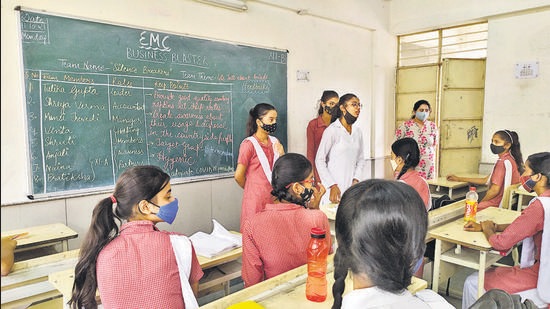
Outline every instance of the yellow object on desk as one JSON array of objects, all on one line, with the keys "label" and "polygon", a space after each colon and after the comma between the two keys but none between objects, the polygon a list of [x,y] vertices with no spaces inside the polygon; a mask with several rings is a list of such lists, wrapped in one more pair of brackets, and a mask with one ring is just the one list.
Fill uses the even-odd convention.
[{"label": "yellow object on desk", "polygon": [[[492,246],[482,232],[474,232],[464,231],[464,221],[461,216],[460,218],[435,228],[428,231],[428,236],[436,240],[435,247],[432,288],[437,293],[440,280],[445,280],[453,274],[456,265],[464,266],[470,268],[476,269],[479,273],[478,282],[478,297],[483,294],[484,278],[485,269],[503,257],[499,254],[491,254]],[[515,211],[493,207],[489,207],[477,213],[477,220],[480,221],[490,220],[499,224],[508,224],[515,220],[521,213]],[[461,250],[455,250],[458,244],[461,246]]]}]

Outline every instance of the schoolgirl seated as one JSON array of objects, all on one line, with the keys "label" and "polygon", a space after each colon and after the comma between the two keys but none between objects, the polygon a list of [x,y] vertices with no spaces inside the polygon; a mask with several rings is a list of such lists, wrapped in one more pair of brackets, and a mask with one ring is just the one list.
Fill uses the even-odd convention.
[{"label": "schoolgirl seated", "polygon": [[[334,279],[333,292],[334,300],[333,309],[345,308],[349,309],[364,308],[455,308],[433,290],[422,290],[413,295],[407,289],[415,272],[423,257],[428,222],[426,209],[422,200],[416,191],[408,185],[398,181],[377,179],[372,179],[355,184],[344,193],[337,212],[335,224],[338,246],[334,259]],[[348,269],[352,271],[353,278],[353,289],[342,298]]]},{"label": "schoolgirl seated", "polygon": [[498,155],[498,159],[493,168],[491,175],[483,178],[461,177],[452,174],[447,176],[447,180],[467,182],[478,185],[488,185],[489,187],[485,195],[478,205],[477,211],[482,210],[488,207],[502,207],[501,202],[505,188],[512,184],[519,184],[519,176],[524,172],[523,161],[520,146],[519,138],[516,132],[508,130],[500,130],[493,134],[490,148],[492,153]]},{"label": "schoolgirl seated", "polygon": [[[330,233],[330,228],[327,216],[318,209],[320,199],[326,190],[320,183],[315,187],[312,165],[306,157],[300,154],[288,153],[279,158],[274,165],[272,175],[272,194],[275,199],[274,203],[266,205],[264,210],[248,218],[244,223],[242,234],[243,241],[242,276],[246,287],[250,286],[307,263],[306,249],[310,238],[310,230],[315,227],[321,228]],[[326,237],[329,247],[332,245],[330,237]]]}]

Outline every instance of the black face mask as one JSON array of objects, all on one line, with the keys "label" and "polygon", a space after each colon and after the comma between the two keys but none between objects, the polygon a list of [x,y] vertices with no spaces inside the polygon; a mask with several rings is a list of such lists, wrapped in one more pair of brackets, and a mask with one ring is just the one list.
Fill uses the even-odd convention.
[{"label": "black face mask", "polygon": [[325,113],[326,111],[327,113],[332,115],[333,111],[334,111],[334,107],[325,106],[324,109]]},{"label": "black face mask", "polygon": [[352,125],[357,119],[357,117],[353,116],[350,112],[346,110],[346,115],[345,113],[344,118],[349,125]]},{"label": "black face mask", "polygon": [[505,150],[504,146],[498,146],[491,143],[490,146],[491,152],[494,154],[499,154],[505,151]]},{"label": "black face mask", "polygon": [[262,121],[262,129],[266,131],[266,132],[270,134],[274,133],[277,129],[277,123],[269,124],[264,124]]},{"label": "black face mask", "polygon": [[300,194],[300,198],[301,196],[303,202],[306,203],[310,200],[314,192],[313,188],[309,189],[304,186],[304,191]]}]

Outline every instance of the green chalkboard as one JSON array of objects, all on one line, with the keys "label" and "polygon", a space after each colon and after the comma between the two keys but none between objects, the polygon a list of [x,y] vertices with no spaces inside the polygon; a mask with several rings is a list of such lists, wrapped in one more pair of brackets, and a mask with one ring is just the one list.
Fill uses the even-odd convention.
[{"label": "green chalkboard", "polygon": [[130,166],[148,164],[160,166],[177,182],[210,179],[232,175],[236,164],[240,142],[244,139],[248,112],[256,103],[267,102],[277,107],[279,128],[275,134],[286,146],[287,92],[287,52],[208,40],[173,34],[20,10],[20,23],[30,164],[30,185],[33,196],[67,194],[83,191],[102,190],[113,186],[119,174]]}]

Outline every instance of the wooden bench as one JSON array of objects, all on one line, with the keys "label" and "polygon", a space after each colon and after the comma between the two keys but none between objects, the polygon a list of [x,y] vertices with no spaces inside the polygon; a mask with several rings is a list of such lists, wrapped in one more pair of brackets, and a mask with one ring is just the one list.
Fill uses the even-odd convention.
[{"label": "wooden bench", "polygon": [[25,308],[33,303],[53,298],[60,297],[61,293],[48,281],[49,274],[62,270],[73,268],[73,270],[78,258],[79,250],[77,249],[31,259],[14,263],[11,273],[1,279],[1,304],[2,308]]},{"label": "wooden bench", "polygon": [[68,240],[78,237],[78,233],[62,223],[53,223],[55,224],[50,224],[30,227],[8,231],[3,231],[1,234],[2,237],[7,237],[19,234],[27,233],[28,234],[17,239],[17,245],[15,252],[19,252],[59,244],[62,246],[61,251],[68,251]]}]

